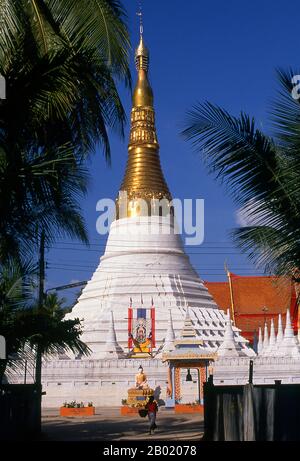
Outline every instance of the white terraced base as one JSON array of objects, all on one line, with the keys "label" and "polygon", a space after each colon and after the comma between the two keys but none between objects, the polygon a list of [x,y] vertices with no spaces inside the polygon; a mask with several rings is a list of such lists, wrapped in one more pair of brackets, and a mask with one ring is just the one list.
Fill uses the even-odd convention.
[{"label": "white terraced base", "polygon": [[[111,311],[113,312],[116,340],[119,346],[127,353],[128,328],[127,319],[127,311],[131,297],[133,307],[141,307],[141,294],[143,298],[144,307],[150,307],[153,300],[156,311],[156,329],[157,351],[163,344],[168,328],[171,309],[175,336],[181,330],[187,307],[189,305],[191,317],[201,339],[203,339],[207,350],[216,350],[223,340],[226,323],[226,315],[218,308],[209,292],[191,265],[188,257],[183,249],[180,237],[174,234],[174,227],[167,218],[153,216],[121,219],[112,223],[105,253],[101,258],[99,266],[83,291],[77,303],[68,317],[84,319],[84,333],[82,338],[93,351],[92,358],[99,359],[107,358],[107,334],[111,320]],[[235,327],[235,335],[243,350],[247,341],[239,335],[238,331]]]}]

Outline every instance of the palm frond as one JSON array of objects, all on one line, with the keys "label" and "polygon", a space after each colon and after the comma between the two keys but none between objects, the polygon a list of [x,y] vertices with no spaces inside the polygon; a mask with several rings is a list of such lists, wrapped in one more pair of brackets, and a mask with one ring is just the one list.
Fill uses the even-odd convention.
[{"label": "palm frond", "polygon": [[242,113],[237,119],[224,110],[209,103],[197,105],[189,115],[186,129],[182,132],[186,139],[191,140],[196,150],[200,152],[209,170],[221,183],[225,183],[231,195],[236,202],[247,215],[249,221],[255,222],[255,226],[239,229],[234,234],[237,244],[261,267],[267,267],[282,273],[293,274],[298,267],[299,261],[298,248],[300,240],[300,207],[299,168],[296,167],[298,161],[296,142],[294,154],[290,147],[292,143],[288,146],[266,136],[256,128],[254,120]]},{"label": "palm frond", "polygon": [[130,86],[129,59],[129,36],[127,28],[125,11],[120,1],[113,0],[5,0],[3,28],[0,35],[0,74],[5,77],[7,86],[7,98],[0,106],[0,258],[24,256],[31,252],[36,240],[36,228],[42,226],[47,233],[47,243],[51,242],[59,235],[75,237],[87,242],[87,234],[79,203],[86,192],[88,175],[82,161],[100,144],[109,163],[111,154],[109,130],[116,130],[122,137],[126,117],[117,89],[117,82],[121,80]]},{"label": "palm frond", "polygon": [[29,302],[31,302],[36,285],[35,284],[35,278],[37,274],[37,266],[30,261],[23,263],[14,259],[10,258],[0,265],[0,311],[9,310],[12,312],[18,309],[26,307]]},{"label": "palm frond", "polygon": [[289,235],[288,231],[284,229],[276,229],[272,227],[264,226],[254,226],[252,227],[243,227],[239,229],[235,229],[232,234],[237,247],[247,254],[252,261],[259,267],[264,267],[268,274],[276,273],[278,275],[288,275],[298,280],[299,279],[300,257],[299,237],[292,234]]},{"label": "palm frond", "polygon": [[229,192],[240,206],[245,205],[248,201],[253,199],[263,202],[271,197],[285,197],[290,201],[290,192],[282,178],[281,171],[281,160],[280,153],[276,150],[274,141],[255,128],[255,121],[242,113],[239,119],[234,117],[224,110],[209,103],[197,105],[189,115],[186,128],[183,132],[184,137],[192,142],[197,151],[200,151],[210,171],[219,180],[226,183],[230,188]]}]

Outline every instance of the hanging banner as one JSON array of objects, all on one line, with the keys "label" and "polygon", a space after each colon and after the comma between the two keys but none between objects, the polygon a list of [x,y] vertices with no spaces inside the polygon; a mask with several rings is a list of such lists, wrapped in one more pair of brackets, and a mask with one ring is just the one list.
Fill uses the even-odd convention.
[{"label": "hanging banner", "polygon": [[132,356],[136,355],[140,357],[141,354],[146,356],[151,354],[155,343],[153,343],[153,335],[155,339],[155,321],[154,308],[146,308],[143,307],[139,308],[132,308],[128,309],[131,311],[128,315],[128,330],[129,336],[128,345],[131,355]]}]

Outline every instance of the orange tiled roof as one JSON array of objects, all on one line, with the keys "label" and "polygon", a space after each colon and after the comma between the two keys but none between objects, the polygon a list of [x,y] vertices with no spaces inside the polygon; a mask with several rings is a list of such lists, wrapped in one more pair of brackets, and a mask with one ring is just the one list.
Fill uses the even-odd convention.
[{"label": "orange tiled roof", "polygon": [[[284,319],[286,311],[289,307],[291,311],[291,316],[294,321],[294,327],[297,328],[297,320],[296,297],[295,288],[293,283],[289,278],[271,276],[255,277],[247,277],[230,274],[231,280],[235,317],[236,325],[240,328],[245,336],[251,339],[255,330],[258,330],[258,327],[263,325],[265,319],[267,320],[274,318],[276,326],[277,321],[277,317],[279,313],[283,314]],[[206,286],[220,308],[226,311],[231,308],[231,303],[229,281],[225,282],[204,282]]]}]

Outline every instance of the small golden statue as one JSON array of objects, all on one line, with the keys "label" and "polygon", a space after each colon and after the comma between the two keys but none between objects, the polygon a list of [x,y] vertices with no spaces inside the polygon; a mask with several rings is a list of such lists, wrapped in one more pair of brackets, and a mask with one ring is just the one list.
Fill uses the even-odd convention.
[{"label": "small golden statue", "polygon": [[140,366],[137,373],[135,377],[135,387],[128,390],[128,394],[127,405],[134,407],[143,408],[147,403],[149,397],[154,394],[154,390],[150,388],[150,387],[147,381],[147,377],[143,370],[142,366]]},{"label": "small golden statue", "polygon": [[149,389],[149,386],[147,381],[147,377],[143,370],[142,366],[140,366],[138,370],[139,371],[137,375],[136,373],[135,379],[135,383],[136,389]]}]

